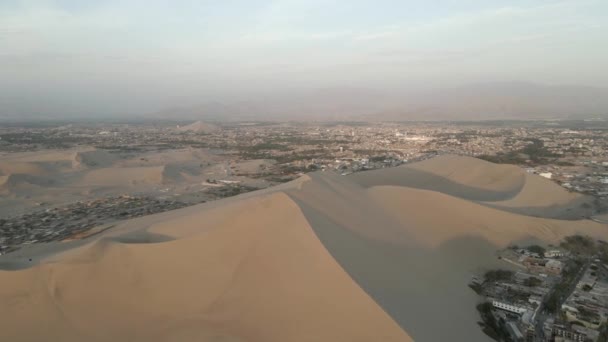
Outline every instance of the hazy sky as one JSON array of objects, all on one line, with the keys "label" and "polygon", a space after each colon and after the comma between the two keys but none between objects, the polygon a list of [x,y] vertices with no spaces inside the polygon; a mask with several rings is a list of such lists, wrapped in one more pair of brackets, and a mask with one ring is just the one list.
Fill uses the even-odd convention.
[{"label": "hazy sky", "polygon": [[459,0],[430,1],[386,0],[275,0],[168,1],[0,0],[0,106],[70,105],[72,109],[104,111],[145,111],[161,106],[263,91],[342,86],[387,89],[416,86],[429,87],[480,82],[511,81],[608,86],[608,0],[527,1]]}]

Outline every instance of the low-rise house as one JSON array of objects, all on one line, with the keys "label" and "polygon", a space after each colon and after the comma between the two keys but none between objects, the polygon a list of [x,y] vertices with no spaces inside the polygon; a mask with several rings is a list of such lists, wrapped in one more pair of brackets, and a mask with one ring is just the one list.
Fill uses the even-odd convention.
[{"label": "low-rise house", "polygon": [[549,250],[544,253],[545,257],[550,258],[559,258],[564,256],[564,252],[560,250],[554,249],[556,250]]},{"label": "low-rise house", "polygon": [[561,274],[563,268],[563,264],[561,261],[552,259],[552,260],[547,261],[545,264],[545,268],[547,272],[553,274],[557,275]]},{"label": "low-rise house", "polygon": [[493,300],[492,303],[493,307],[517,314],[522,314],[528,310],[524,307],[502,302],[501,301]]},{"label": "low-rise house", "polygon": [[570,341],[585,342],[587,339],[587,335],[584,333],[575,330],[565,324],[561,324],[555,323],[553,326],[552,334],[555,338],[556,342],[560,337],[562,341]]}]

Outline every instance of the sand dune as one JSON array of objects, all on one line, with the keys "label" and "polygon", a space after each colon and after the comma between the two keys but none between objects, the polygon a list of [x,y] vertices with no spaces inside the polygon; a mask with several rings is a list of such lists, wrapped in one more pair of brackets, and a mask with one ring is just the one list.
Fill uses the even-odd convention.
[{"label": "sand dune", "polygon": [[105,151],[99,150],[91,150],[89,151],[80,151],[75,153],[72,158],[72,167],[75,168],[98,167],[109,167],[115,162],[117,158],[111,154]]},{"label": "sand dune", "polygon": [[434,191],[516,213],[532,216],[565,219],[577,219],[590,216],[591,210],[582,203],[590,203],[594,200],[588,196],[570,192],[558,185],[542,177],[524,172],[521,168],[511,165],[500,165],[491,163],[475,158],[449,155],[445,155],[417,163],[410,164],[399,167],[355,174],[351,177],[353,181],[366,187],[385,185],[403,186]]},{"label": "sand dune", "polygon": [[[512,211],[530,203],[542,207],[571,204],[572,194],[560,192],[558,185],[524,174],[518,168],[490,164],[473,159],[450,156],[398,168],[373,171],[345,177],[320,171],[288,184],[227,199],[124,222],[87,240],[31,247],[0,258],[0,319],[6,325],[0,331],[0,340],[30,341],[45,340],[78,341],[379,341],[490,341],[477,326],[476,295],[466,286],[472,274],[488,267],[504,267],[495,255],[497,249],[522,241],[554,243],[564,236],[579,233],[608,239],[608,225],[586,220],[568,221],[526,216]],[[135,167],[98,169],[90,180],[113,178],[162,180],[165,168]],[[538,192],[551,194],[549,199],[535,196]]]},{"label": "sand dune", "polygon": [[[297,206],[284,195],[277,194],[255,198],[191,216],[187,224],[176,227],[158,225],[153,231],[189,237],[166,242],[147,244],[124,244],[102,239],[66,253],[56,261],[20,271],[0,272],[0,301],[4,310],[0,311],[0,321],[13,323],[0,330],[1,338],[17,341],[55,340],[68,341],[96,340],[101,341],[328,341],[406,341],[410,339],[350,278],[329,255],[312,232]],[[213,226],[205,223],[209,217],[218,224]],[[196,229],[197,234],[183,234]],[[36,329],[31,329],[32,322],[36,322]]]},{"label": "sand dune", "polygon": [[77,148],[66,149],[52,150],[48,150],[28,152],[19,153],[11,158],[15,161],[23,162],[44,163],[51,163],[63,161],[71,161],[73,158],[75,153],[95,150],[95,147],[79,147]]},{"label": "sand dune", "polygon": [[38,164],[29,162],[4,161],[0,162],[0,175],[20,174],[35,175],[44,175],[48,173],[47,170]]},{"label": "sand dune", "polygon": [[367,187],[382,185],[394,185],[411,187],[442,192],[454,196],[470,200],[483,201],[500,201],[510,199],[519,193],[525,184],[525,172],[516,166],[506,165],[498,165],[474,158],[448,155],[444,155],[417,163],[408,164],[395,168],[391,168],[355,174],[351,177],[354,182]]},{"label": "sand dune", "polygon": [[[466,286],[472,274],[489,267],[507,267],[495,257],[496,250],[512,243],[533,242],[555,243],[565,236],[577,233],[608,239],[608,226],[588,221],[564,221],[524,216],[488,207],[484,205],[440,192],[392,185],[365,187],[352,183],[350,178],[361,181],[361,177],[341,177],[329,174],[313,174],[311,182],[304,183],[301,190],[287,192],[298,204],[322,242],[332,255],[360,286],[416,340],[423,341],[455,340],[460,341],[487,341],[488,337],[483,335],[477,325],[478,316],[474,309],[477,298]],[[364,173],[367,179],[386,174],[386,169]],[[445,192],[454,191],[453,185],[446,182]],[[406,176],[412,174],[401,168]],[[403,184],[403,180],[397,178],[398,183]],[[386,178],[377,182],[388,182]]]},{"label": "sand dune", "polygon": [[164,176],[165,166],[152,166],[150,167],[133,167],[127,168],[111,167],[91,170],[85,174],[82,180],[82,184],[88,186],[131,186],[141,184],[163,184]]},{"label": "sand dune", "polygon": [[143,153],[135,158],[117,161],[114,166],[126,167],[147,166],[152,166],[172,164],[195,163],[199,165],[204,163],[223,160],[222,158],[215,155],[204,150],[198,149],[192,149],[171,150],[167,151]]},{"label": "sand dune", "polygon": [[8,174],[10,175],[0,176],[0,190],[12,192],[18,189],[25,189],[35,187],[42,187],[49,186],[53,184],[52,180],[47,178],[25,174]]},{"label": "sand dune", "polygon": [[[238,180],[252,186],[265,186],[266,184],[245,175],[239,177],[233,176],[226,161],[227,157],[205,149],[190,148],[155,151],[125,149],[110,152],[92,147],[80,147],[64,150],[51,150],[31,152],[0,153],[0,201],[0,215],[11,215],[25,212],[34,208],[60,205],[77,201],[86,201],[102,197],[115,196],[130,192],[152,196],[180,196],[187,201],[200,199],[199,193],[191,196],[202,188],[201,183],[210,178]],[[31,178],[18,180],[9,175],[25,175]],[[12,183],[20,183],[19,187]]]},{"label": "sand dune", "polygon": [[216,125],[202,122],[203,121],[197,121],[193,123],[188,125],[179,127],[178,130],[184,132],[190,131],[192,132],[205,133],[209,133],[214,132],[220,129],[220,127]]}]

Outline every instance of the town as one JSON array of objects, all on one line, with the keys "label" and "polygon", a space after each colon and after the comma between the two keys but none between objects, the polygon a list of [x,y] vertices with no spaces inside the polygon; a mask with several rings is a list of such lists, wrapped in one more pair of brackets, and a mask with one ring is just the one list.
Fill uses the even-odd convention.
[{"label": "town", "polygon": [[[7,187],[11,181],[32,193],[19,196],[1,187],[0,209],[7,213],[0,223],[0,253],[6,253],[18,249],[20,245],[62,239],[107,222],[183,207],[268,187],[295,179],[308,172],[327,171],[343,175],[386,167],[393,167],[445,154],[465,155],[497,163],[514,164],[557,183],[570,191],[587,194],[595,199],[592,204],[585,203],[582,217],[605,223],[608,219],[608,121],[404,122],[367,123],[363,122],[304,123],[296,122],[237,122],[203,123],[142,121],[125,123],[40,123],[34,124],[12,123],[0,127],[0,155],[3,159],[22,154],[92,148],[93,152],[83,152],[72,160],[70,174],[76,174],[87,168],[92,170],[113,165],[107,159],[128,165],[133,173],[123,172],[126,168],[116,169],[117,178],[133,175],[127,186],[104,184],[98,188],[82,190],[66,196],[64,189],[79,189],[71,183],[59,184],[67,178],[64,173],[49,175],[43,183],[39,174],[49,168],[58,168],[63,161],[47,162],[29,159],[28,164],[44,170],[35,174],[19,175],[22,162],[0,168],[0,181]],[[157,158],[160,175],[134,179],[153,158]],[[48,184],[52,184],[63,195],[48,200]],[[101,178],[90,176],[76,185],[83,187]],[[101,153],[102,158],[87,160],[87,154]],[[187,160],[172,156],[190,153]],[[154,177],[160,179],[148,187]]]},{"label": "town", "polygon": [[186,206],[185,203],[172,200],[160,200],[147,197],[126,196],[121,196],[76,203],[69,205],[30,213],[5,219],[0,219],[0,255],[15,251],[24,245],[71,239],[86,232],[90,229],[122,220],[180,208]]},{"label": "town", "polygon": [[588,237],[575,235],[566,237],[558,246],[512,246],[498,253],[498,258],[506,263],[504,269],[489,270],[483,275],[474,276],[469,286],[485,300],[477,308],[482,318],[480,325],[487,335],[498,341],[595,341],[608,341],[608,243],[600,240],[595,241]]}]

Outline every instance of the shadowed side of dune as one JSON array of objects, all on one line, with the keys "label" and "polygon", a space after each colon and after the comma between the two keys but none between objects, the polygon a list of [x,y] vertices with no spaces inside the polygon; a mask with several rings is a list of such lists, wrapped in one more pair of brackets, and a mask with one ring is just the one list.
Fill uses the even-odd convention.
[{"label": "shadowed side of dune", "polygon": [[75,168],[90,168],[108,167],[118,160],[118,158],[111,154],[103,150],[93,149],[95,150],[91,150],[79,151],[75,152],[71,159],[72,167]]},{"label": "shadowed side of dune", "polygon": [[[475,294],[468,290],[467,283],[482,257],[491,262],[495,249],[485,241],[473,238],[453,242],[454,246],[448,244],[435,250],[422,248],[409,247],[368,238],[337,224],[324,214],[300,201],[296,200],[318,236],[332,255],[349,274],[393,319],[417,341],[441,341],[446,340],[465,341],[489,341],[476,324],[477,318],[474,304],[477,300]],[[463,259],[463,254],[475,250],[476,254]],[[455,267],[454,260],[459,261],[460,267]],[[383,223],[379,221],[377,227]]]},{"label": "shadowed side of dune", "polygon": [[590,217],[589,216],[593,214],[594,200],[592,196],[571,192],[558,185],[550,180],[531,174],[526,174],[525,185],[517,195],[512,198],[503,201],[489,202],[483,204],[510,212],[531,216],[561,219],[572,220]]},{"label": "shadowed side of dune", "polygon": [[496,258],[496,251],[512,243],[545,241],[555,243],[563,236],[578,233],[601,237],[607,233],[606,227],[587,221],[561,221],[521,216],[495,209],[470,201],[433,191],[395,186],[380,186],[366,189],[348,182],[349,178],[320,173],[311,175],[313,181],[303,185],[301,190],[293,190],[288,192],[300,207],[316,233],[330,253],[361,287],[369,294],[416,340],[425,341],[457,340],[482,341],[489,340],[477,326],[478,317],[474,307],[478,297],[467,286],[471,275],[483,268],[508,267]]},{"label": "shadowed side of dune", "polygon": [[316,237],[297,205],[281,192],[229,202],[206,210],[184,210],[189,216],[159,215],[163,220],[150,229],[150,233],[171,236],[174,240],[155,243],[124,243],[140,242],[143,235],[131,232],[122,236],[120,227],[87,245],[65,252],[38,266],[18,271],[0,271],[0,321],[6,323],[0,331],[0,340],[23,341],[53,340],[60,341],[370,341],[410,341],[409,336],[342,270]]},{"label": "shadowed side of dune", "polygon": [[469,157],[447,155],[394,168],[369,171],[348,176],[352,181],[365,187],[382,186],[400,186],[433,191],[476,202],[495,208],[519,214],[538,217],[573,220],[591,216],[593,209],[593,197],[570,192],[551,181],[536,175],[528,174],[518,167],[511,165],[500,165]]},{"label": "shadowed side of dune", "polygon": [[151,166],[149,167],[127,167],[129,168],[111,167],[94,169],[85,173],[81,183],[88,186],[130,186],[140,184],[153,184],[155,185],[162,184],[164,179],[164,166]]},{"label": "shadowed side of dune", "polygon": [[[365,187],[388,185],[411,187],[441,192],[457,197],[475,201],[502,201],[510,199],[516,196],[524,186],[524,174],[522,173],[500,172],[496,177],[496,182],[501,183],[506,183],[496,186],[486,179],[486,183],[470,179],[466,182],[457,179],[463,177],[450,178],[450,172],[436,172],[430,168],[423,168],[416,166],[418,163],[409,165],[359,173],[348,176],[352,182],[359,184]],[[463,173],[467,172],[467,167],[464,165],[456,165],[454,172]],[[505,176],[509,178],[507,183],[501,181],[501,176]]]},{"label": "shadowed side of dune", "polygon": [[474,341],[488,341],[487,337],[478,328],[475,307],[476,295],[466,287],[470,277],[478,267],[495,263],[494,252],[497,248],[479,237],[460,236],[435,247],[424,244],[415,234],[417,229],[427,229],[420,226],[409,226],[374,200],[364,188],[348,183],[347,178],[326,174],[314,174],[312,182],[304,184],[302,189],[287,192],[300,207],[314,231],[331,254],[357,283],[405,330],[417,341],[459,340]]},{"label": "shadowed side of dune", "polygon": [[129,244],[144,244],[161,243],[175,240],[174,238],[166,235],[146,232],[147,231],[140,231],[122,235],[110,238],[113,241]]}]

